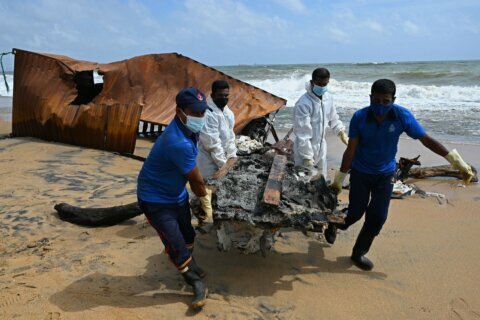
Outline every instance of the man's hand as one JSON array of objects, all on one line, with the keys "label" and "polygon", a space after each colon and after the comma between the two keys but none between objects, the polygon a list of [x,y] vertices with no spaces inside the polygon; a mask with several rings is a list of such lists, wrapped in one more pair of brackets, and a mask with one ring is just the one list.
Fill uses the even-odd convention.
[{"label": "man's hand", "polygon": [[348,141],[349,141],[348,137],[345,131],[343,130],[341,131],[340,131],[338,135],[342,142],[346,145],[348,145]]},{"label": "man's hand", "polygon": [[347,174],[342,172],[339,169],[336,174],[333,182],[330,187],[331,189],[337,193],[338,196],[340,194],[342,190],[343,182]]},{"label": "man's hand", "polygon": [[472,170],[470,166],[465,162],[457,151],[458,150],[454,149],[448,153],[445,157],[446,160],[450,163],[451,163],[454,168],[460,171],[463,177],[465,184],[467,184],[470,182],[474,175]]},{"label": "man's hand", "polygon": [[303,166],[308,167],[313,167],[314,164],[313,159],[303,159]]},{"label": "man's hand", "polygon": [[198,197],[199,200],[203,211],[205,214],[205,218],[201,217],[202,221],[212,222],[213,220],[212,216],[213,214],[213,210],[211,202],[212,191],[210,189],[206,188],[207,195],[206,193],[206,195],[202,197]]},{"label": "man's hand", "polygon": [[238,157],[232,157],[228,159],[226,163],[213,174],[212,179],[217,180],[215,179],[219,179],[225,176],[228,172],[234,165],[238,159]]}]

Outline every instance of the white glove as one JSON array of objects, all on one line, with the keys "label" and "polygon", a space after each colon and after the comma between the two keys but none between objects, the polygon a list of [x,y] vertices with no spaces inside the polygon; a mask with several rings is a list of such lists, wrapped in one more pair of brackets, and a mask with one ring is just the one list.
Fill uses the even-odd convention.
[{"label": "white glove", "polygon": [[205,214],[205,218],[201,220],[212,221],[213,210],[211,202],[212,191],[210,189],[206,188],[207,193],[206,195],[202,197],[198,197],[199,200],[201,204],[201,207],[203,211]]},{"label": "white glove", "polygon": [[347,174],[342,172],[339,169],[336,174],[333,182],[330,187],[331,187],[331,189],[337,193],[337,195],[341,193],[343,184],[343,182]]},{"label": "white glove", "polygon": [[342,142],[346,145],[348,145],[348,141],[349,141],[347,134],[343,130],[339,132],[338,135]]},{"label": "white glove", "polygon": [[314,164],[313,159],[303,159],[303,166],[308,167],[313,167]]},{"label": "white glove", "polygon": [[470,182],[474,175],[471,166],[466,163],[465,162],[457,151],[458,150],[454,149],[448,153],[444,158],[450,163],[451,163],[454,168],[460,171],[463,177],[465,184],[467,184]]}]

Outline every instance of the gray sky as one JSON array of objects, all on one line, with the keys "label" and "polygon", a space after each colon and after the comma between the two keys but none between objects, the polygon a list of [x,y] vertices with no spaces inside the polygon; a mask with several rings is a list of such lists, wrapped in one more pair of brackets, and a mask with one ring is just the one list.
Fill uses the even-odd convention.
[{"label": "gray sky", "polygon": [[[112,62],[143,54],[177,52],[210,65],[263,64],[287,64],[345,62],[367,62],[480,59],[480,0],[425,0],[421,1],[351,0],[224,0],[220,1],[206,0],[144,0],[140,1],[104,0],[0,0],[0,50],[4,52],[15,48],[68,55],[74,58],[102,62]],[[12,69],[12,57],[3,60],[8,70]]]}]

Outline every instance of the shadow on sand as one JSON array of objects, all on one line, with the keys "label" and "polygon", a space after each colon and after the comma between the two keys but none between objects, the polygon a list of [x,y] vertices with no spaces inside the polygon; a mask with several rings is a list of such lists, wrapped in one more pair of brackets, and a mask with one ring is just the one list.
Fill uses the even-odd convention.
[{"label": "shadow on sand", "polygon": [[[234,250],[227,252],[217,252],[215,240],[211,235],[202,235],[197,238],[195,253],[196,260],[209,273],[205,279],[210,294],[223,296],[227,301],[229,296],[255,297],[264,296],[271,296],[276,292],[280,290],[286,291],[293,290],[293,283],[299,282],[305,285],[314,285],[314,278],[307,276],[312,275],[319,277],[326,273],[333,273],[356,274],[377,279],[386,279],[386,274],[379,272],[365,272],[352,267],[349,257],[339,257],[334,261],[325,260],[324,250],[328,245],[312,240],[308,241],[308,251],[303,253],[269,253],[265,259],[260,255],[244,255]],[[191,288],[184,283],[183,279],[171,265],[166,254],[156,254],[148,258],[144,273],[136,276],[122,276],[97,273],[90,274],[70,284],[61,291],[51,296],[50,301],[63,310],[72,312],[86,310],[101,306],[112,306],[120,308],[135,308],[166,305],[181,302],[185,303],[186,310],[191,299]],[[187,311],[186,315],[194,315],[193,311]],[[143,269],[141,265],[139,260],[139,269]]]}]

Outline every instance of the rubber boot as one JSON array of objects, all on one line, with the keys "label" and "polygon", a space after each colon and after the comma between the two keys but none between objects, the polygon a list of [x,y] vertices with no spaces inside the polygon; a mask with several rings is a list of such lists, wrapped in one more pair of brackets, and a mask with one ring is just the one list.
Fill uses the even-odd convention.
[{"label": "rubber boot", "polygon": [[188,248],[188,249],[190,252],[192,258],[191,265],[190,267],[202,278],[203,278],[208,274],[199,266],[198,266],[193,256],[193,246],[192,248]]},{"label": "rubber boot", "polygon": [[352,251],[351,259],[357,267],[365,271],[369,271],[373,269],[374,265],[369,259],[364,256],[369,250],[374,239],[376,235],[372,233],[367,231],[364,226],[363,226],[358,236],[355,244]]},{"label": "rubber boot", "polygon": [[337,234],[337,225],[333,223],[329,223],[327,229],[325,229],[324,234],[325,240],[326,238],[327,243],[332,244],[335,242]]},{"label": "rubber boot", "polygon": [[200,278],[204,278],[207,274],[202,268],[197,265],[195,260],[193,256],[192,255],[192,259],[190,263],[190,267]]},{"label": "rubber boot", "polygon": [[188,265],[188,270],[182,273],[182,274],[187,284],[191,285],[193,289],[194,294],[194,298],[189,306],[193,309],[197,309],[201,308],[206,304],[206,300],[208,291],[204,284],[201,280],[200,276],[192,269],[190,268],[191,262]]}]

